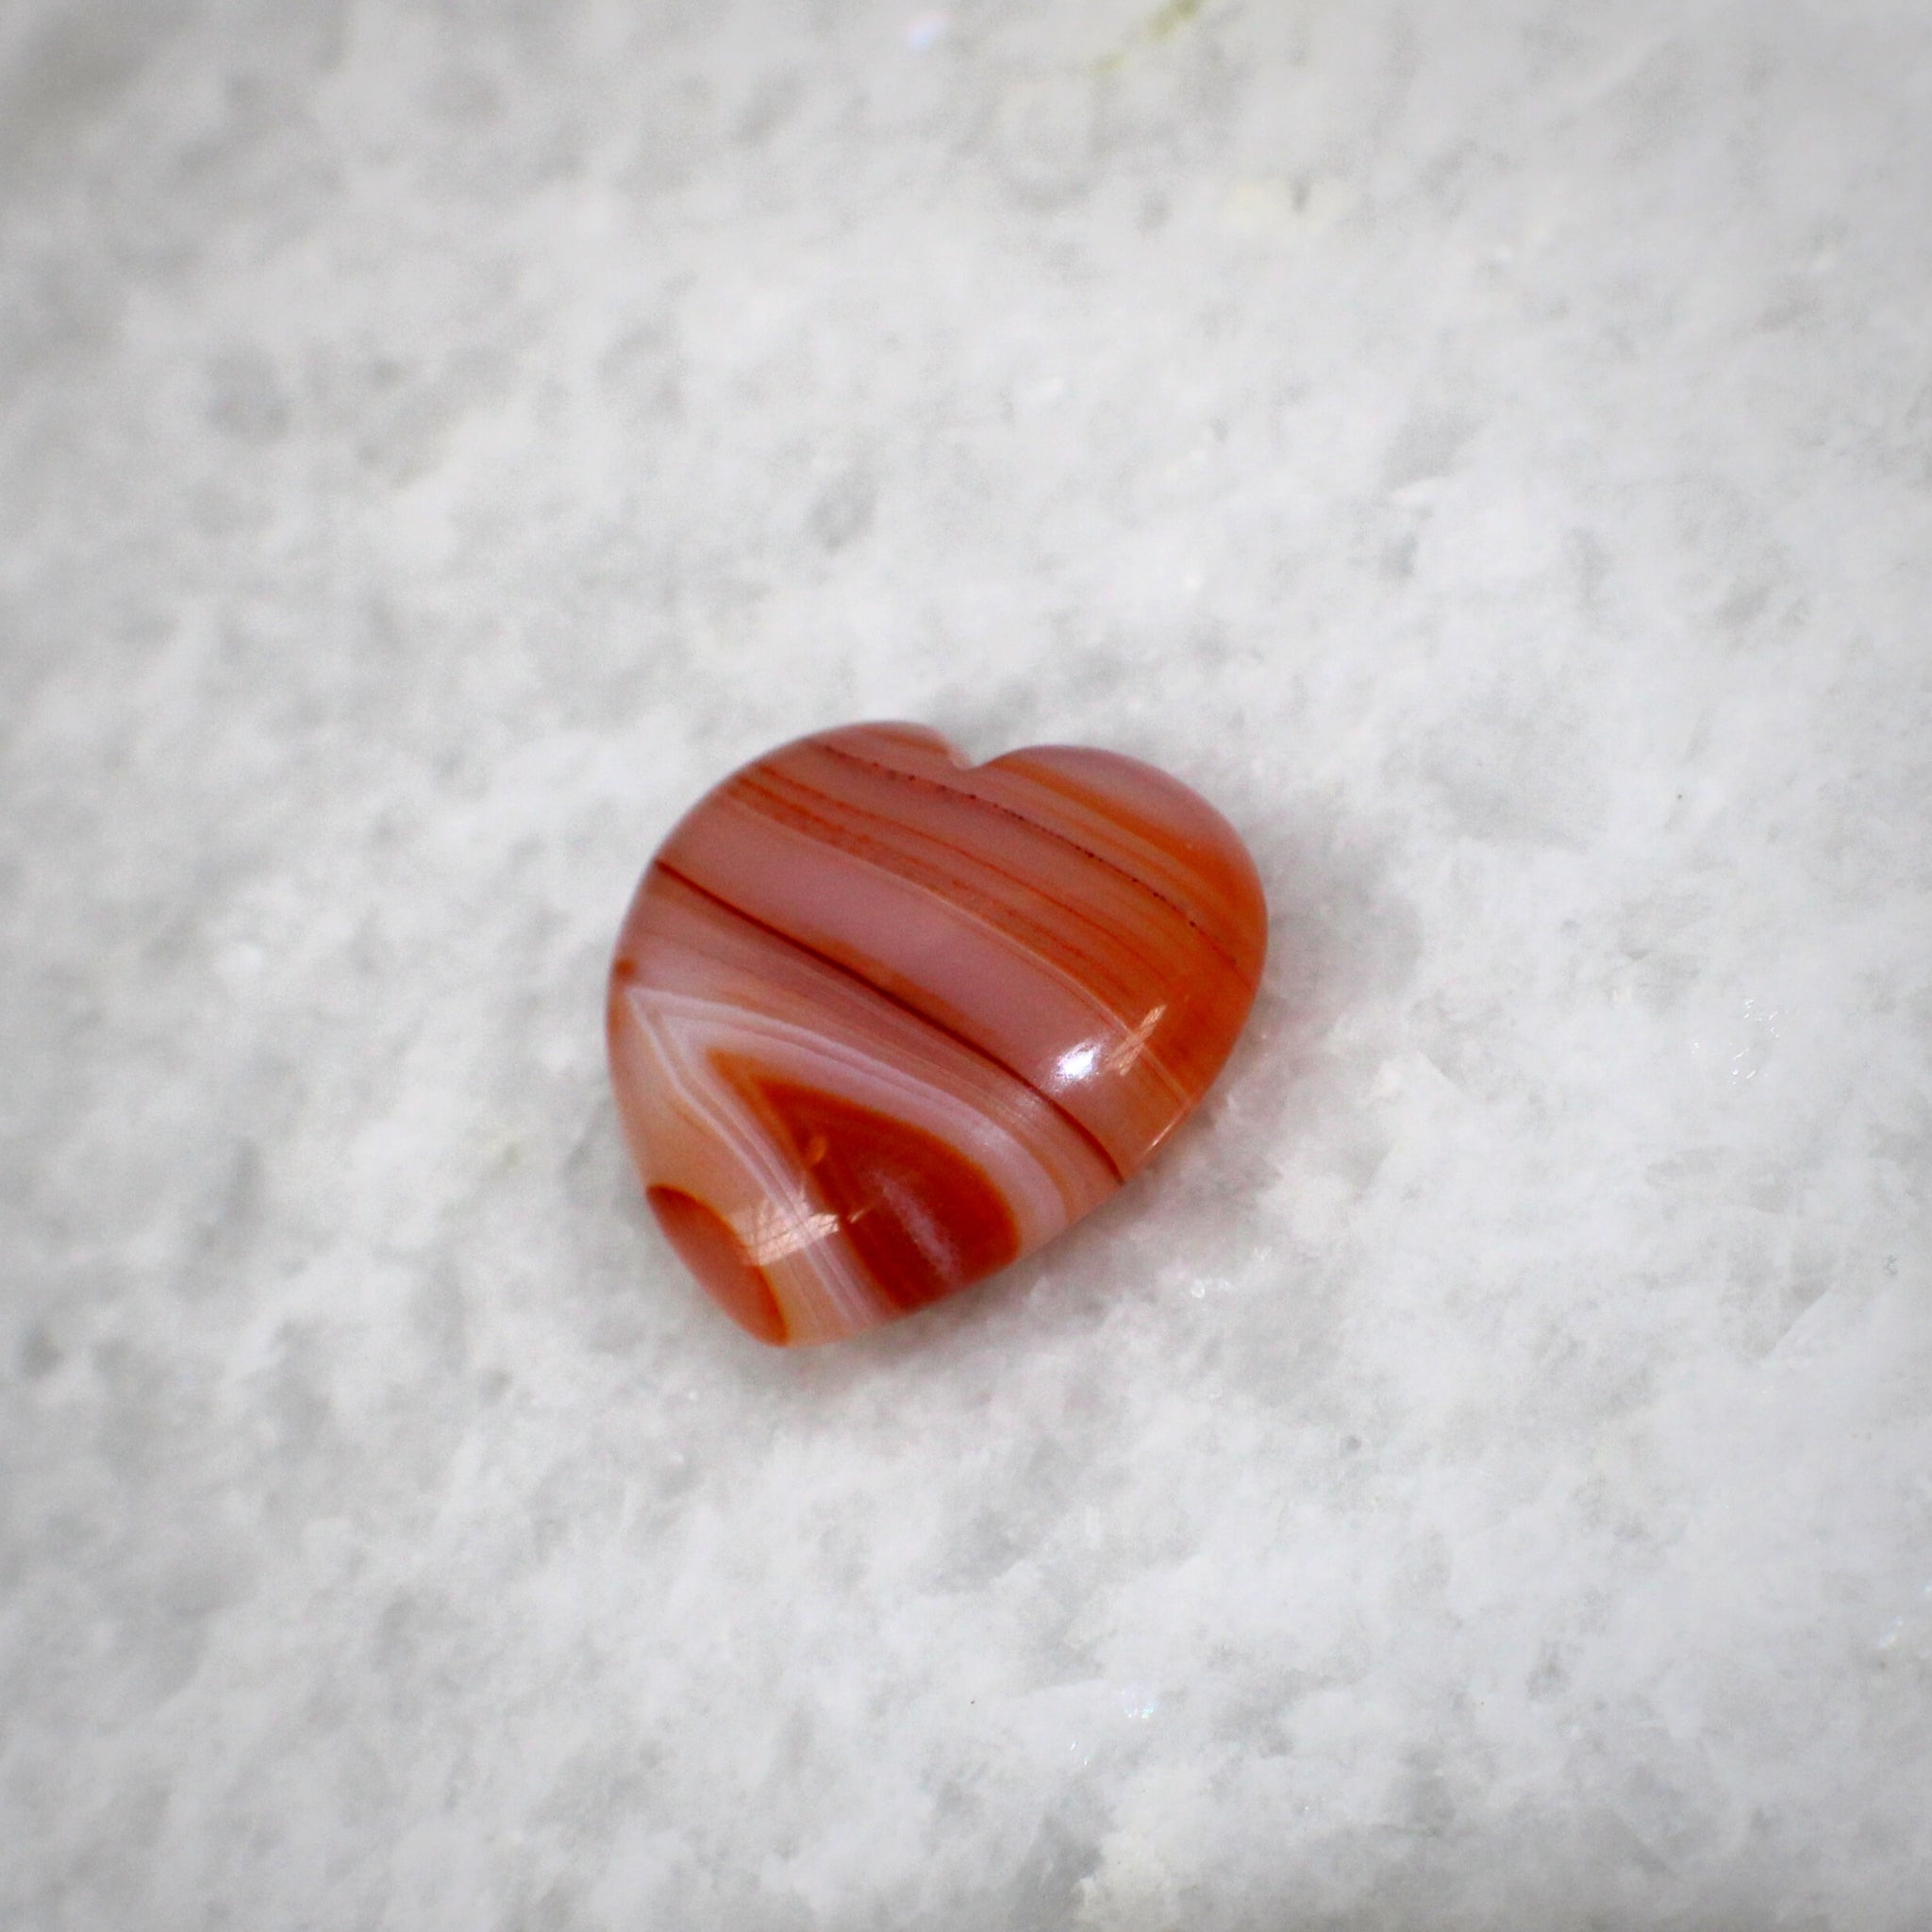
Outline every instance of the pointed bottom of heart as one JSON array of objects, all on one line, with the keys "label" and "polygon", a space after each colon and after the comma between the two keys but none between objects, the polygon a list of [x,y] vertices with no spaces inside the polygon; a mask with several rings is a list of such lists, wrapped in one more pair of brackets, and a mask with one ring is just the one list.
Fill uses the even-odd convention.
[{"label": "pointed bottom of heart", "polygon": [[[1020,1250],[1019,1231],[998,1189],[975,1165],[931,1133],[821,1091],[758,1076],[734,1066],[726,1076],[747,1092],[785,1143],[812,1194],[858,1258],[887,1307],[903,1315],[1008,1265]],[[646,1191],[650,1207],[678,1256],[727,1311],[758,1339],[779,1345],[791,1340],[780,1303],[760,1268],[724,1217],[688,1192],[659,1185]]]}]

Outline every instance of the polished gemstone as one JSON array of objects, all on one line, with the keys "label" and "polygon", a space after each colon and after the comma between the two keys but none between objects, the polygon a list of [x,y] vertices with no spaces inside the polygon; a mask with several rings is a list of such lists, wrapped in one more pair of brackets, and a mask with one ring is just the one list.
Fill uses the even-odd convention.
[{"label": "polished gemstone", "polygon": [[658,1223],[692,1274],[747,1331],[772,1344],[819,1342],[851,1335],[940,1299],[1037,1248],[1108,1196],[1192,1110],[1221,1069],[1252,1005],[1266,949],[1266,908],[1256,870],[1232,827],[1193,791],[1151,766],[1106,751],[1041,745],[970,766],[933,730],[884,723],[829,731],[780,747],[724,780],[677,824],[646,870],[623,926],[611,972],[608,1038],[619,1115]]}]

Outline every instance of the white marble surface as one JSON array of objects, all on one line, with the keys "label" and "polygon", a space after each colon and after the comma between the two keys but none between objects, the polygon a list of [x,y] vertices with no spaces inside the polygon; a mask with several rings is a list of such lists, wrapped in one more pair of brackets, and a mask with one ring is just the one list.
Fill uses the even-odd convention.
[{"label": "white marble surface", "polygon": [[[1932,13],[1919,5],[986,1],[931,13],[856,0],[424,5],[18,0],[0,12],[0,1924],[42,1930],[1027,1932],[1921,1931],[1932,1902]],[[1203,787],[1253,840],[1277,915],[1259,1016],[1208,1114],[1139,1186],[1035,1263],[902,1328],[817,1356],[763,1353],[699,1302],[643,1218],[600,1064],[605,952],[638,867],[681,805],[743,756],[827,722],[899,714],[939,724],[976,753],[1066,738],[1149,756]]]}]

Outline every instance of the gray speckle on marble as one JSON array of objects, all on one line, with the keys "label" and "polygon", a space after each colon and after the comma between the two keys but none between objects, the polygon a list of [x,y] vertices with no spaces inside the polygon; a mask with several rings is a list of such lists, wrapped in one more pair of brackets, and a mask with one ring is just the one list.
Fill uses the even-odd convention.
[{"label": "gray speckle on marble", "polygon": [[[0,14],[0,1924],[48,1932],[319,1926],[420,1932],[1041,1932],[1922,1931],[1932,1896],[1932,16],[1908,4],[974,4],[23,0]],[[766,1355],[701,1304],[650,1228],[618,1144],[600,1058],[605,951],[642,858],[699,789],[781,737],[881,715],[928,719],[980,756],[1041,738],[1112,744],[1191,778],[1250,837],[1277,913],[1271,977],[1224,1085],[1141,1183],[1010,1276],[896,1329],[820,1356]]]}]

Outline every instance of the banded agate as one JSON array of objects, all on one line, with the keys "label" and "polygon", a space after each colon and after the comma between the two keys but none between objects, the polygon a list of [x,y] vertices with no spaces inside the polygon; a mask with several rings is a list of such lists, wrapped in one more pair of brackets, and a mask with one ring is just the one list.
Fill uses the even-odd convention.
[{"label": "banded agate", "polygon": [[612,967],[608,1015],[611,1070],[623,1129],[662,1232],[706,1290],[752,1335],[772,1344],[822,1342],[854,1334],[948,1295],[1036,1248],[1107,1198],[1192,1110],[1220,1071],[1252,1005],[1266,950],[1266,908],[1254,865],[1229,824],[1191,791],[1151,766],[1104,751],[1043,745],[970,766],[933,730],[882,723],[834,730],[782,746],[724,780],[677,824],[648,866],[624,923]]}]

